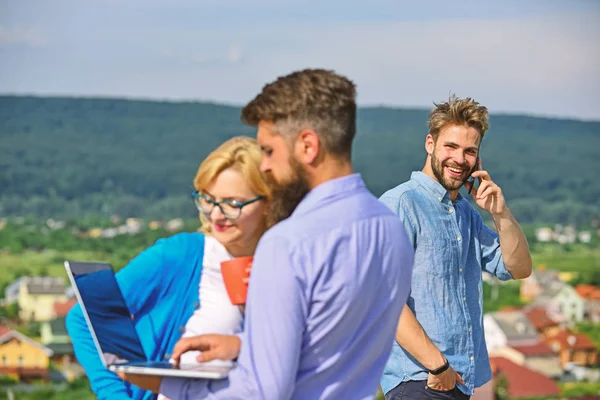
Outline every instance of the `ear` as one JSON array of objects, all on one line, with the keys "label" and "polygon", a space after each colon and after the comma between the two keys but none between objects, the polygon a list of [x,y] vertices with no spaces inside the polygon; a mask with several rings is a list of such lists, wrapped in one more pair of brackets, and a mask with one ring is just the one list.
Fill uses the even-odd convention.
[{"label": "ear", "polygon": [[320,143],[318,135],[313,130],[307,129],[302,131],[301,131],[297,138],[295,148],[296,156],[299,161],[305,164],[311,164],[316,159],[320,149]]},{"label": "ear", "polygon": [[427,151],[428,155],[432,155],[434,151],[435,147],[435,143],[434,139],[431,134],[428,134],[426,137],[425,145],[426,153]]}]

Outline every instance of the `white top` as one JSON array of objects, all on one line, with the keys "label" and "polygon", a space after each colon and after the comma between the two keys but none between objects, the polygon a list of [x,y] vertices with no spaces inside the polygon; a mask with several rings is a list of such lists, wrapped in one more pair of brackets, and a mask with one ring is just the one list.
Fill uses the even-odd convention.
[{"label": "white top", "polygon": [[[236,334],[242,332],[243,322],[243,315],[238,306],[232,304],[227,293],[222,276],[220,263],[234,258],[213,236],[205,236],[204,256],[199,288],[199,299],[200,307],[196,309],[185,325],[185,330],[181,337],[197,336],[204,334]],[[196,358],[199,354],[198,350],[182,354],[181,364],[197,363]],[[228,365],[232,363],[226,361],[215,360],[205,364],[209,365]],[[158,400],[168,399],[159,394]]]},{"label": "white top", "polygon": [[[206,236],[202,271],[199,288],[199,299],[200,307],[196,309],[186,324],[182,337],[196,336],[209,333],[224,334],[236,334],[242,332],[243,320],[243,315],[238,306],[232,305],[227,293],[222,276],[220,263],[234,258],[214,237]],[[198,352],[188,352],[182,356],[182,363],[194,362]]]}]

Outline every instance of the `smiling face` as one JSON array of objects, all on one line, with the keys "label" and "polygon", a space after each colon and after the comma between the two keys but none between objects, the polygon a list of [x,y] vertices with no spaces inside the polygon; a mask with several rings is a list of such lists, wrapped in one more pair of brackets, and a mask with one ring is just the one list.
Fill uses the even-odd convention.
[{"label": "smiling face", "polygon": [[[247,248],[253,248],[265,229],[266,201],[260,200],[242,207],[239,218],[232,220],[225,217],[219,208],[215,206],[207,217],[213,237],[228,249],[229,253],[245,253]],[[215,201],[230,200],[235,200],[240,203],[253,199],[259,195],[252,191],[240,172],[232,168],[227,168],[220,173],[205,187],[200,192]]]},{"label": "smiling face", "polygon": [[477,162],[477,157],[481,140],[481,135],[475,128],[464,125],[448,125],[440,130],[436,139],[431,135],[427,135],[426,142],[426,149],[430,157],[430,169],[426,168],[425,172],[432,176],[435,179],[447,190],[456,194],[465,181],[469,178],[475,167]]}]

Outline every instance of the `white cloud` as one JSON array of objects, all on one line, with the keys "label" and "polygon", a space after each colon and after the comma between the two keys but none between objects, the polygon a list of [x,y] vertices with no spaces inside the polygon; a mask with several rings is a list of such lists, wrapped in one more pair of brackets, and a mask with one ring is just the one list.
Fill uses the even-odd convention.
[{"label": "white cloud", "polygon": [[[443,100],[451,90],[461,96],[473,96],[493,110],[600,118],[600,33],[600,12],[596,9],[583,13],[521,13],[517,7],[507,16],[456,18],[437,17],[413,18],[399,6],[382,10],[390,14],[390,18],[346,17],[305,7],[304,12],[321,16],[315,20],[266,12],[262,19],[237,17],[205,12],[222,6],[215,0],[194,14],[191,0],[175,0],[181,7],[150,0],[152,12],[134,14],[126,7],[108,30],[104,22],[113,9],[97,6],[59,24],[53,14],[51,23],[40,26],[53,37],[51,52],[40,52],[35,60],[16,53],[7,55],[0,66],[13,75],[0,74],[0,91],[25,91],[92,95],[96,94],[179,99],[207,99],[241,104],[253,97],[267,81],[304,67],[332,68],[348,76],[358,84],[358,99],[361,104],[383,104],[407,106],[430,106],[432,101]],[[44,37],[32,30],[0,29],[0,45],[44,43]],[[40,27],[38,20],[27,20],[21,24]],[[228,8],[241,0],[232,0],[221,7]],[[267,9],[274,0],[261,0]],[[63,80],[46,78],[60,74]],[[45,75],[37,69],[43,64]],[[116,4],[125,0],[108,0]]]},{"label": "white cloud", "polygon": [[0,25],[0,46],[23,45],[30,47],[42,47],[48,45],[48,39],[33,28],[21,28],[23,27],[5,28]]},{"label": "white cloud", "polygon": [[351,23],[339,23],[316,27],[288,27],[289,50],[269,53],[265,48],[245,76],[260,76],[286,73],[292,70],[310,66],[331,68],[347,75],[358,84],[359,101],[364,104],[429,105],[435,100],[441,100],[451,91],[475,97],[495,110],[560,115],[577,115],[588,118],[600,118],[600,100],[595,93],[600,92],[600,24],[600,12],[585,14],[578,14],[521,19],[477,19],[403,22]]},{"label": "white cloud", "polygon": [[241,47],[238,45],[234,44],[229,47],[228,51],[227,56],[228,61],[232,63],[236,63],[240,61],[243,57],[243,53]]}]

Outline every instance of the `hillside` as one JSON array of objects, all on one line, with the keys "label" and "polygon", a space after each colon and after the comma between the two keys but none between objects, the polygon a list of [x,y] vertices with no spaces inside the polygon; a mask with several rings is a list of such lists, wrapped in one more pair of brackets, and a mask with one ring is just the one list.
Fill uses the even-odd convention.
[{"label": "hillside", "polygon": [[[0,96],[0,216],[30,215],[64,217],[80,217],[86,215],[108,215],[162,217],[193,216],[195,211],[189,199],[194,174],[201,160],[222,141],[237,135],[254,135],[254,130],[239,123],[239,108],[205,103],[140,101],[100,99],[54,98]],[[490,128],[482,147],[482,160],[495,181],[502,186],[511,208],[523,222],[572,222],[583,224],[600,215],[600,182],[597,178],[600,143],[600,123],[506,115],[492,115]],[[423,144],[426,131],[427,110],[376,108],[359,109],[359,131],[355,144],[353,157],[357,170],[362,173],[370,189],[377,195],[409,178],[411,170],[421,169],[424,159]]]}]

